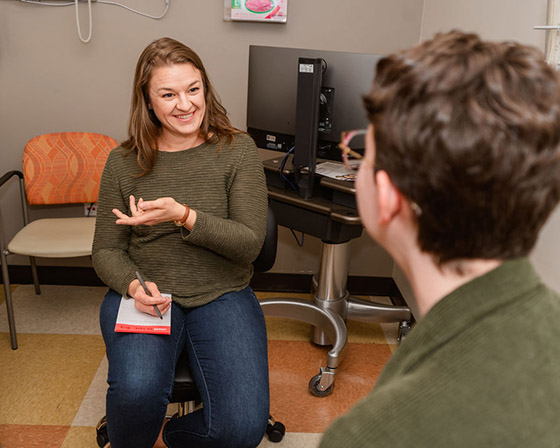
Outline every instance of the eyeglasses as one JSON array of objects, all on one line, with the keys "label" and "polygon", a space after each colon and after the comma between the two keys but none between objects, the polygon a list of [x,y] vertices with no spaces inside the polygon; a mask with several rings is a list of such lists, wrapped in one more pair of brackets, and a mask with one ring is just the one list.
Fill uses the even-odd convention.
[{"label": "eyeglasses", "polygon": [[[358,170],[363,159],[363,155],[357,152],[351,148],[353,141],[356,148],[361,141],[361,149],[365,146],[363,139],[357,138],[367,134],[367,129],[359,129],[357,130],[343,131],[341,134],[341,141],[338,146],[342,153],[342,160],[347,170],[354,172]],[[422,210],[415,201],[411,201],[410,204],[411,209],[418,218],[422,215]],[[352,176],[354,181],[355,177],[355,173],[347,176]]]},{"label": "eyeglasses", "polygon": [[343,131],[341,134],[341,141],[338,145],[338,147],[342,152],[342,160],[346,168],[350,171],[357,171],[364,156],[351,148],[353,142],[355,147],[358,142],[362,142],[361,148],[363,148],[363,138],[358,138],[366,135],[367,131],[366,129],[361,129],[357,130]]}]

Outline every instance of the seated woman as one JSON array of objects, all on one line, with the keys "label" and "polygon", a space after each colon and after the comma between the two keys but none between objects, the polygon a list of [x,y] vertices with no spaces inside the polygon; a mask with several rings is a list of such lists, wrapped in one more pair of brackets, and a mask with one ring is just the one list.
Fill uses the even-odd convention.
[{"label": "seated woman", "polygon": [[[100,321],[109,363],[106,409],[107,429],[111,447],[253,447],[259,444],[265,432],[269,413],[267,342],[263,312],[249,284],[253,263],[265,238],[267,207],[267,190],[261,161],[254,142],[245,134],[232,126],[213,88],[200,58],[193,50],[170,38],[163,38],[150,43],[140,56],[135,71],[128,139],[111,152],[102,176],[92,262],[96,272],[109,288],[100,311]],[[203,403],[202,408],[185,416],[164,422],[178,356],[185,348],[188,352],[190,367]],[[131,296],[138,310],[156,316],[155,304],[162,314],[171,312],[171,335],[115,333],[115,323],[122,295]],[[144,278],[150,294],[146,293],[134,274],[138,271]],[[171,294],[171,298],[163,298],[162,293]]]}]

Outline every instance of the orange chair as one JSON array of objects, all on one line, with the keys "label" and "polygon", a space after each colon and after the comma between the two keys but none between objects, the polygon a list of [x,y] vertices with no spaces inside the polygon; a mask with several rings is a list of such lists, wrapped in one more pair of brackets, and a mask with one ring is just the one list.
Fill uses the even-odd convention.
[{"label": "orange chair", "polygon": [[23,173],[19,171],[11,171],[0,177],[0,188],[13,176],[19,176],[24,226],[5,246],[2,225],[2,215],[0,209],[0,255],[12,349],[18,349],[7,262],[7,256],[11,254],[29,255],[36,295],[40,293],[35,257],[67,258],[91,255],[95,221],[94,217],[57,218],[39,219],[29,223],[27,205],[47,205],[97,202],[101,175],[110,150],[117,146],[117,142],[110,137],[100,134],[85,132],[63,132],[40,135],[33,138],[26,144],[23,155]]}]

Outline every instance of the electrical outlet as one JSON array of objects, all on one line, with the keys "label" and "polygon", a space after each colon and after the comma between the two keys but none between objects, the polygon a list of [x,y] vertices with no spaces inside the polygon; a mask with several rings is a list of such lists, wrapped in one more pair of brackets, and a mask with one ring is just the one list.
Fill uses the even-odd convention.
[{"label": "electrical outlet", "polygon": [[84,212],[85,216],[96,216],[97,212],[97,203],[84,203]]}]

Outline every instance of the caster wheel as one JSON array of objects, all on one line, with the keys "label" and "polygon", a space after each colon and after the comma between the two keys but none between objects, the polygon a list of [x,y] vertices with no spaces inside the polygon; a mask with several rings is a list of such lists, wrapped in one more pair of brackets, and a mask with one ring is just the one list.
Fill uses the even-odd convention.
[{"label": "caster wheel", "polygon": [[96,427],[96,440],[99,447],[102,448],[108,446],[109,440],[108,436],[107,429],[106,417],[104,416],[98,423]]},{"label": "caster wheel", "polygon": [[270,441],[274,443],[279,443],[283,438],[285,434],[285,426],[280,422],[276,422],[273,424],[268,423],[266,433]]},{"label": "caster wheel", "polygon": [[397,340],[399,344],[407,337],[410,330],[411,329],[410,322],[406,321],[402,321],[399,325],[399,329],[398,338]]},{"label": "caster wheel", "polygon": [[319,385],[321,378],[321,374],[318,374],[311,378],[311,379],[309,383],[309,390],[312,395],[319,397],[323,397],[327,396],[331,394],[334,388],[334,383],[332,384],[326,389],[322,391],[319,389]]}]

